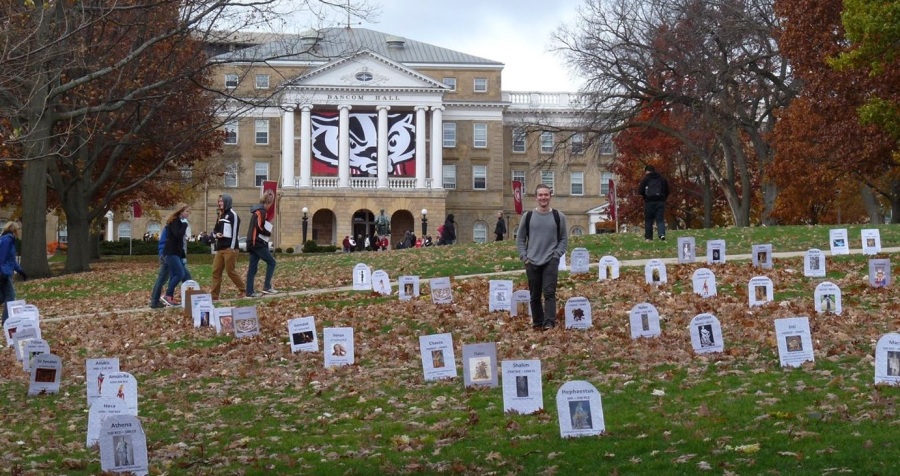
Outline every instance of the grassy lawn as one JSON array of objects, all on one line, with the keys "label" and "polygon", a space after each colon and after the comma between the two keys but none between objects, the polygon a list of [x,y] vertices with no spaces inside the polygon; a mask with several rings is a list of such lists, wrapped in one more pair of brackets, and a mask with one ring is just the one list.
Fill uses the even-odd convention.
[{"label": "grassy lawn", "polygon": [[[592,305],[592,329],[532,332],[529,318],[488,312],[488,277],[452,279],[453,305],[433,306],[424,281],[421,299],[404,302],[370,293],[331,289],[351,285],[351,267],[361,261],[391,276],[417,275],[423,278],[522,270],[512,241],[381,253],[277,256],[276,287],[285,291],[329,289],[315,294],[291,293],[268,299],[232,301],[232,305],[258,305],[260,336],[239,340],[194,327],[178,310],[145,310],[157,269],[153,257],[105,258],[90,273],[17,283],[17,294],[41,309],[43,336],[64,363],[60,394],[26,398],[27,378],[10,349],[3,349],[0,376],[0,472],[27,475],[100,473],[99,452],[86,446],[85,358],[113,357],[138,380],[140,414],[149,446],[151,474],[194,475],[312,474],[811,474],[893,474],[897,465],[900,387],[873,386],[874,345],[881,334],[900,331],[897,263],[893,263],[895,283],[885,290],[867,285],[867,257],[858,254],[826,258],[827,278],[804,278],[802,257],[776,258],[774,269],[762,271],[736,259],[714,267],[719,295],[705,300],[691,293],[690,276],[706,263],[667,265],[668,284],[655,288],[644,283],[643,268],[625,267],[617,281],[597,281],[596,275],[559,274],[559,309],[569,297],[586,297]],[[418,347],[419,335],[452,332],[458,368],[463,344],[496,342],[499,360],[541,359],[544,409],[532,415],[505,414],[501,388],[463,388],[462,378],[425,382]],[[695,236],[700,256],[707,239],[726,239],[728,255],[748,254],[753,244],[772,243],[774,252],[829,248],[826,227],[761,227],[757,228],[671,231],[667,242],[646,242],[636,234],[572,237],[569,248],[587,247],[594,263],[605,254],[624,260],[675,257],[678,236]],[[606,434],[596,437],[561,439],[555,393],[570,380],[590,381],[602,395]],[[354,327],[357,363],[348,367],[324,368],[322,352],[291,354],[286,321],[300,316],[314,316],[320,340],[324,327]],[[809,317],[816,361],[797,368],[780,368],[773,323],[775,318]],[[691,318],[707,311],[720,320],[726,349],[722,354],[695,355],[687,330]],[[631,339],[628,310],[645,301],[660,310],[662,334],[654,339]],[[812,296],[817,284],[827,279],[842,288],[844,312],[840,316],[815,313]],[[776,302],[749,308],[747,281],[761,275],[773,279]],[[211,256],[190,256],[190,271],[205,288],[210,284]],[[879,227],[883,247],[900,247],[900,226]],[[847,226],[852,250],[861,249],[859,226]],[[222,296],[238,298],[238,289],[225,277]],[[514,280],[515,290],[527,287],[520,273],[494,278]],[[238,272],[246,272],[246,258],[240,258]]]}]

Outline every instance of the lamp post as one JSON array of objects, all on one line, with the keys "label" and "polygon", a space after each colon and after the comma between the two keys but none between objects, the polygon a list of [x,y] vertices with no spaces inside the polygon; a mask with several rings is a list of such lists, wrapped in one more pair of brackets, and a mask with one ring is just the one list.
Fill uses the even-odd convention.
[{"label": "lamp post", "polygon": [[421,223],[422,221],[421,227],[421,231],[423,239],[427,234],[427,209],[422,208],[421,212],[422,216]]},{"label": "lamp post", "polygon": [[307,242],[308,230],[308,211],[309,211],[308,207],[303,207],[302,210],[303,215],[302,218],[302,240],[304,246]]}]

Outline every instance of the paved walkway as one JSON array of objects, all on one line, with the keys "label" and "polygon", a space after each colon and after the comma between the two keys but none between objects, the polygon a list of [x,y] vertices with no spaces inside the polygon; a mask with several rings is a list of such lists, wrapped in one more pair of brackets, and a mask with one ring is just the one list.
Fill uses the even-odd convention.
[{"label": "paved walkway", "polygon": [[[271,295],[265,295],[257,299],[271,299],[289,296],[303,296],[330,293],[354,291],[352,285],[336,287],[311,289],[287,292]],[[116,314],[128,314],[149,311],[149,307],[137,308],[60,317],[42,318],[42,320],[50,322]],[[514,270],[453,276],[456,280],[484,277],[489,278],[499,276],[518,275],[524,273],[524,268]],[[651,258],[645,259],[620,260],[620,267],[644,267]],[[773,252],[773,259],[801,257],[805,255],[806,251],[792,251],[788,252]],[[726,262],[741,261],[747,261],[752,259],[752,254],[736,254],[734,255],[726,255]],[[881,254],[889,254],[900,253],[900,247],[882,248]],[[664,264],[677,264],[679,259],[675,258],[660,258]],[[245,300],[250,298],[236,298],[238,299],[216,301],[219,303],[226,303],[239,300]],[[862,254],[862,249],[851,249],[850,254],[857,255]],[[831,251],[823,250],[823,255],[832,256]],[[598,267],[599,263],[592,263],[589,267],[594,268]],[[396,286],[398,281],[392,281],[392,286]]]}]

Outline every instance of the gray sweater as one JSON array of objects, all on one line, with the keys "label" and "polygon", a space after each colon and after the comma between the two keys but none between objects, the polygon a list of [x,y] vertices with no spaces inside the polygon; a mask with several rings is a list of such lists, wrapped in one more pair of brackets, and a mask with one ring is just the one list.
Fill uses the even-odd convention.
[{"label": "gray sweater", "polygon": [[517,235],[517,246],[520,258],[525,262],[529,262],[538,266],[546,264],[553,258],[558,258],[565,254],[567,247],[567,222],[564,214],[559,211],[560,225],[559,241],[558,239],[556,223],[552,211],[542,213],[535,209],[531,217],[527,239],[524,227],[524,214],[523,217],[522,226]]}]

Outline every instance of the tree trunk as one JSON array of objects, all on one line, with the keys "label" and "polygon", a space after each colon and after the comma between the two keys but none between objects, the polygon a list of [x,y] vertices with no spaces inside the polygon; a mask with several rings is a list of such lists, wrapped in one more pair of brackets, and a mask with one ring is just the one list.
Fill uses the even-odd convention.
[{"label": "tree trunk", "polygon": [[884,217],[882,213],[881,207],[875,195],[870,187],[864,183],[860,182],[860,191],[864,206],[867,213],[871,224],[884,224]]},{"label": "tree trunk", "polygon": [[66,214],[68,229],[68,251],[65,269],[67,273],[78,273],[90,271],[91,249],[91,222],[88,216],[88,203],[80,203],[83,199],[76,181],[76,186],[72,187],[61,199],[63,208]]},{"label": "tree trunk", "polygon": [[713,197],[712,181],[708,170],[704,170],[703,177],[704,186],[703,189],[703,209],[704,211],[703,226],[706,230],[712,227]]}]

